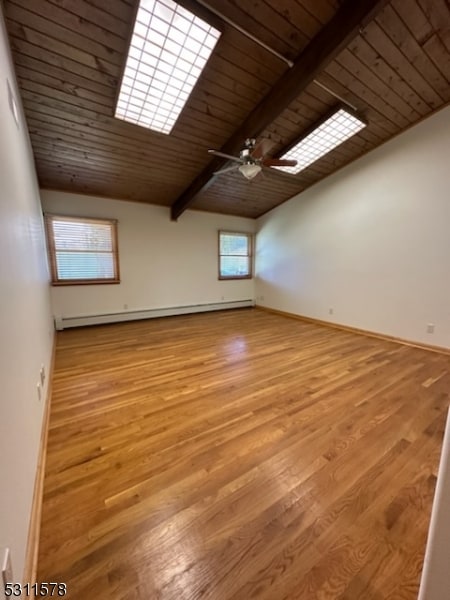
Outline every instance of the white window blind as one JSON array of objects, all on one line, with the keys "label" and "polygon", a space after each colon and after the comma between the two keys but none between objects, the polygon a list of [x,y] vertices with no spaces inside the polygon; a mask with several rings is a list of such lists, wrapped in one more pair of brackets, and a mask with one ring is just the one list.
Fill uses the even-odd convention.
[{"label": "white window blind", "polygon": [[251,278],[252,274],[252,236],[248,234],[233,232],[227,232],[219,231],[219,279],[230,279]]},{"label": "white window blind", "polygon": [[119,283],[116,221],[47,215],[46,220],[49,252],[53,283],[57,284],[82,283]]}]

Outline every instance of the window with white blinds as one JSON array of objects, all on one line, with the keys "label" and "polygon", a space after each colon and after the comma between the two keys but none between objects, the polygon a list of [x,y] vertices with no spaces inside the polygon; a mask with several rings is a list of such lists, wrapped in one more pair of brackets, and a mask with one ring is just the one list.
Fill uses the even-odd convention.
[{"label": "window with white blinds", "polygon": [[219,231],[219,279],[244,279],[252,277],[252,235],[244,233]]},{"label": "window with white blinds", "polygon": [[69,217],[53,215],[45,215],[50,263],[52,275],[52,283],[56,285],[72,284],[120,283],[119,273],[117,243],[117,222],[113,220]]}]

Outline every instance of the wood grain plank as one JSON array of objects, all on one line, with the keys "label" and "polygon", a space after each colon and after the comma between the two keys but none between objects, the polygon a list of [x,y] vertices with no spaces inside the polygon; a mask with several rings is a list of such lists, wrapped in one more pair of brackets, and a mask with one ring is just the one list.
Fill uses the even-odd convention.
[{"label": "wood grain plank", "polygon": [[392,5],[399,16],[414,36],[418,43],[433,62],[435,66],[450,83],[448,66],[450,51],[450,40],[446,47],[442,40],[446,38],[450,38],[450,10],[444,19],[439,21],[439,25],[436,29],[428,19],[417,1],[401,2],[396,0]]},{"label": "wood grain plank", "polygon": [[399,75],[367,42],[364,37],[358,36],[349,46],[349,51],[359,58],[364,64],[375,72],[381,80],[403,98],[404,101],[416,111],[415,118],[417,119],[419,115],[425,115],[430,111],[430,107]]},{"label": "wood grain plank", "polygon": [[449,23],[450,19],[450,8],[445,0],[417,0],[423,11],[436,31],[442,36],[442,40],[448,52],[450,52],[450,27]]},{"label": "wood grain plank", "polygon": [[395,11],[391,6],[387,6],[385,10],[378,16],[377,21],[389,36],[397,45],[400,51],[404,53],[417,71],[428,83],[443,100],[448,101],[450,98],[450,92],[448,83],[439,71],[424,52],[415,39],[406,28],[404,24]]},{"label": "wood grain plank", "polygon": [[[121,74],[120,62],[116,54],[116,64],[111,61],[114,55],[110,54],[108,59],[100,58],[92,54],[88,50],[83,47],[72,45],[67,41],[62,41],[53,37],[49,37],[47,33],[35,30],[28,26],[14,21],[10,21],[8,26],[12,36],[26,40],[29,43],[39,48],[43,48],[55,55],[62,57],[67,57],[71,60],[83,66],[94,70],[98,70],[105,75],[113,78],[116,82]],[[68,35],[69,39],[73,36]],[[62,39],[65,36],[61,35]]]},{"label": "wood grain plank", "polygon": [[416,600],[448,400],[449,357],[251,309],[69,330],[58,334],[46,471],[39,578],[68,581],[68,598],[122,598],[174,600],[188,590],[189,597],[213,600],[293,599],[387,600],[394,588],[403,600]]},{"label": "wood grain plank", "polygon": [[119,64],[123,63],[123,56],[126,51],[126,40],[102,28],[100,23],[91,23],[83,20],[79,17],[45,0],[40,0],[39,4],[31,3],[26,0],[12,0],[8,3],[6,15],[9,20],[29,26],[36,30],[63,41],[67,39],[73,45],[84,47],[102,58]]},{"label": "wood grain plank", "polygon": [[57,7],[62,7],[66,13],[70,13],[77,16],[83,23],[87,22],[95,24],[101,24],[102,28],[127,40],[129,36],[133,11],[133,6],[122,5],[122,3],[116,3],[118,7],[122,8],[127,14],[127,16],[120,18],[113,14],[115,10],[110,10],[110,2],[104,2],[100,4],[101,8],[98,7],[100,0],[96,3],[90,2],[86,0],[48,0]]}]

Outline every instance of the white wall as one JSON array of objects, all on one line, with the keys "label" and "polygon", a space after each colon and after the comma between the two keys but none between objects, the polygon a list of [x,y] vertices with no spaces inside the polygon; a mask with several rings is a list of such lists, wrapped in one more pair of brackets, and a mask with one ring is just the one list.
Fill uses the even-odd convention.
[{"label": "white wall", "polygon": [[119,248],[121,283],[117,285],[61,286],[52,288],[53,311],[56,317],[69,317],[158,308],[175,307],[195,304],[254,299],[254,280],[218,281],[218,229],[227,229],[252,233],[256,226],[255,220],[187,210],[176,222],[171,222],[169,208],[60,192],[41,190],[44,210],[56,214],[118,218]]},{"label": "white wall", "polygon": [[[0,560],[3,560],[5,546],[11,549],[14,579],[20,582],[22,578],[25,552],[40,438],[44,401],[39,402],[36,388],[42,363],[49,373],[53,332],[50,311],[49,290],[39,193],[29,141],[13,71],[3,18],[0,13],[0,379],[1,383],[0,410]],[[7,78],[11,84],[19,112],[19,126],[17,126],[9,107],[7,85]],[[46,397],[46,385],[42,397]]]},{"label": "white wall", "polygon": [[449,513],[450,503],[450,412],[449,410],[443,442],[442,451],[431,518],[430,527],[421,580],[419,600],[447,600],[450,587],[450,517]]},{"label": "white wall", "polygon": [[[450,173],[449,166],[450,144],[450,106],[431,117],[259,219],[256,256],[257,274],[256,289],[257,303],[268,307],[430,344],[450,347]],[[435,334],[426,334],[427,323],[435,324]]]}]

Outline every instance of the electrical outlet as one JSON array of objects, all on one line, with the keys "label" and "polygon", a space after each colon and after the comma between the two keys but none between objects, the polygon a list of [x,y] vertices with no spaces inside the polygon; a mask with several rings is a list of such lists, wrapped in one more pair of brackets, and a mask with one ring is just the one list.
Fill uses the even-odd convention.
[{"label": "electrical outlet", "polygon": [[427,333],[432,334],[434,333],[435,325],[430,323],[428,323],[426,329]]},{"label": "electrical outlet", "polygon": [[37,388],[38,400],[40,403],[41,399],[41,392],[42,394],[41,385],[39,381],[37,384]]},{"label": "electrical outlet", "polygon": [[11,557],[9,548],[6,548],[3,559],[2,566],[2,578],[4,587],[9,583],[14,583],[12,568]]},{"label": "electrical outlet", "polygon": [[40,371],[40,375],[41,385],[44,386],[45,380],[46,378],[45,367],[42,363]]},{"label": "electrical outlet", "polygon": [[332,315],[334,314],[334,310],[331,306],[329,309],[329,314]]},{"label": "electrical outlet", "polygon": [[123,306],[123,309],[126,310],[128,309],[128,305],[126,302]]}]

